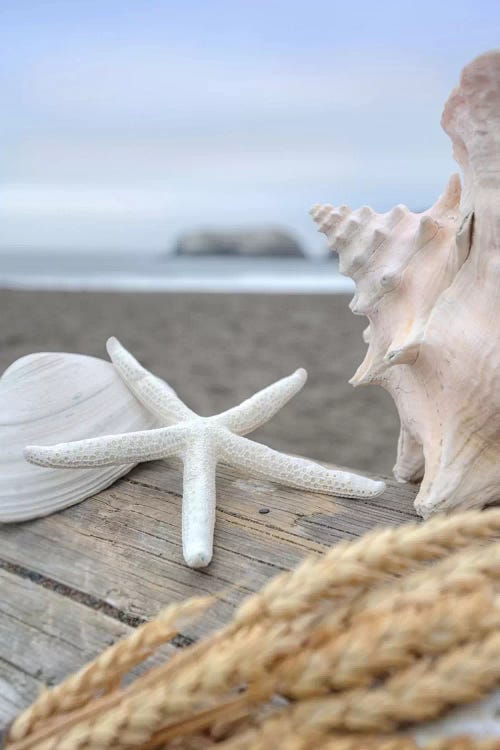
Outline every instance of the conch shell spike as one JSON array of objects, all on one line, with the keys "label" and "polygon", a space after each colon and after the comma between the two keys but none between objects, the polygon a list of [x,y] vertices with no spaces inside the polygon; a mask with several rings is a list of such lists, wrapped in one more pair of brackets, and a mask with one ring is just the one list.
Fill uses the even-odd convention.
[{"label": "conch shell spike", "polygon": [[390,366],[405,364],[414,364],[419,354],[422,341],[422,337],[420,335],[414,339],[409,341],[399,348],[389,350],[383,360]]},{"label": "conch shell spike", "polygon": [[452,211],[456,214],[460,203],[461,195],[461,183],[459,173],[453,173],[450,178],[447,186],[445,190],[438,200],[434,207],[436,214],[444,213]]},{"label": "conch shell spike", "polygon": [[439,231],[440,227],[439,223],[433,219],[430,215],[424,215],[420,221],[420,222],[416,237],[416,248],[422,248],[433,239]]},{"label": "conch shell spike", "polygon": [[363,222],[366,222],[376,215],[372,208],[368,206],[362,206],[358,213],[360,218]]},{"label": "conch shell spike", "polygon": [[388,225],[393,228],[408,215],[409,212],[406,206],[399,204],[392,209],[389,213],[388,218]]}]

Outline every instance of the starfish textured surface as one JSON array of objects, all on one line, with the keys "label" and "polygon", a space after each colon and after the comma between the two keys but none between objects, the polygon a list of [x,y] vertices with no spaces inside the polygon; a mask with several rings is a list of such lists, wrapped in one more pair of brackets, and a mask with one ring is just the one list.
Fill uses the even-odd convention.
[{"label": "starfish textured surface", "polygon": [[270,419],[301,389],[307,378],[306,370],[301,369],[260,391],[236,407],[210,417],[201,417],[187,407],[169,385],[145,369],[114,337],[106,345],[111,359],[126,384],[135,395],[155,416],[161,426],[156,429],[88,439],[51,446],[29,446],[24,450],[27,460],[40,466],[76,468],[132,463],[176,456],[184,463],[182,523],[183,552],[186,563],[192,567],[203,567],[209,564],[212,554],[216,499],[215,479],[217,462],[223,462],[253,475],[300,489],[347,497],[368,497],[377,495],[384,491],[386,484],[343,471],[328,469],[310,460],[284,454],[243,437]]}]

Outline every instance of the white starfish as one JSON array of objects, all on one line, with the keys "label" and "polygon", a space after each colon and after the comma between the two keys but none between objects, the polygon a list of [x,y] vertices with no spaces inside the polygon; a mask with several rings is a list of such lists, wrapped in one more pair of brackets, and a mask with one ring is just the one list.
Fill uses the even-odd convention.
[{"label": "white starfish", "polygon": [[169,385],[145,369],[114,337],[107,342],[107,349],[111,359],[128,387],[164,426],[150,430],[88,439],[51,446],[29,446],[24,450],[27,460],[40,466],[78,468],[139,462],[176,456],[182,459],[184,465],[182,527],[184,561],[191,567],[203,567],[209,564],[212,554],[216,499],[215,483],[217,462],[223,462],[251,474],[300,489],[349,497],[367,497],[381,494],[386,484],[343,471],[331,470],[306,459],[286,455],[242,437],[270,419],[301,389],[307,378],[306,370],[301,369],[264,389],[234,408],[207,418],[197,415],[184,404]]}]

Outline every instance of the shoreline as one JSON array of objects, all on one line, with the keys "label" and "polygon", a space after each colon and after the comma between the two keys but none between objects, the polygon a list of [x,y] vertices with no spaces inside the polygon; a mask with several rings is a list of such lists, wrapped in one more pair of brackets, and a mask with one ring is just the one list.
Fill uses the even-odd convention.
[{"label": "shoreline", "polygon": [[0,288],[60,291],[89,291],[215,293],[288,294],[327,294],[349,293],[354,290],[354,282],[340,274],[335,258],[321,259],[261,257],[233,257],[215,256],[211,257],[131,258],[117,258],[110,255],[98,257],[81,255],[71,256],[41,256],[29,255],[0,257]]},{"label": "shoreline", "polygon": [[106,292],[159,293],[163,292],[184,293],[232,294],[234,293],[257,294],[345,294],[354,291],[354,286],[350,279],[339,277],[304,276],[297,278],[269,278],[247,276],[239,278],[208,277],[172,278],[138,277],[130,278],[117,275],[97,278],[84,278],[61,276],[40,277],[40,276],[0,274],[0,290],[17,290],[67,292]]}]

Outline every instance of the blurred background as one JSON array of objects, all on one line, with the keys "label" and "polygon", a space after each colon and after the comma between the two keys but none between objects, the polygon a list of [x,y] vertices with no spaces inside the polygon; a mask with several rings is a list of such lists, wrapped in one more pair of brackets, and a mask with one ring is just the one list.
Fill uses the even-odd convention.
[{"label": "blurred background", "polygon": [[310,369],[311,381],[303,395],[261,433],[277,447],[374,471],[389,471],[395,451],[397,420],[391,400],[376,388],[353,392],[346,382],[363,356],[362,321],[351,316],[347,306],[351,283],[340,275],[307,211],[316,202],[367,204],[382,212],[399,202],[420,211],[432,204],[455,167],[448,138],[439,126],[442,107],[466,62],[498,44],[500,5],[497,0],[338,2],[334,0],[185,0],[181,3],[167,0],[1,0],[0,13],[0,365],[5,366],[17,356],[39,349],[70,350],[104,356],[104,338],[113,332],[179,390],[193,407],[210,412],[227,406],[300,364]]}]

